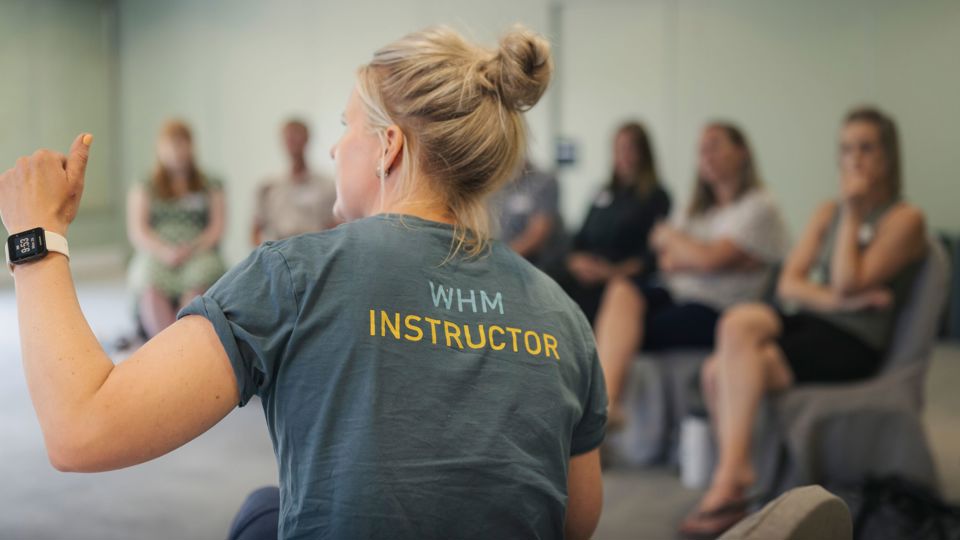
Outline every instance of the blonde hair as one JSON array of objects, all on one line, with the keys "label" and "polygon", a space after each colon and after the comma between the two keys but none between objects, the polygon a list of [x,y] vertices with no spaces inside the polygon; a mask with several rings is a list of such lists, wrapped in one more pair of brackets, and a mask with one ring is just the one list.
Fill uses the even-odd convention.
[{"label": "blonde hair", "polygon": [[369,124],[385,144],[386,128],[397,125],[404,134],[402,164],[395,192],[400,200],[407,201],[414,191],[414,173],[422,173],[432,190],[440,195],[455,223],[454,254],[462,249],[470,256],[480,255],[489,245],[489,217],[486,205],[486,197],[519,172],[526,152],[526,125],[522,113],[535,105],[547,88],[553,67],[549,44],[544,38],[518,25],[501,37],[498,50],[487,50],[467,41],[455,31],[446,27],[434,27],[410,34],[378,50],[369,64],[362,66],[358,73],[358,94],[366,110]]}]

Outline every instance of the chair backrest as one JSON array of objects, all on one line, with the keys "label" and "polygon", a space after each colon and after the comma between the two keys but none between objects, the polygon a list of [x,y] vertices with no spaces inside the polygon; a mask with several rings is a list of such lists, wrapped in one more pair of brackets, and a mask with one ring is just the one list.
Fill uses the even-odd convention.
[{"label": "chair backrest", "polygon": [[838,497],[819,486],[814,485],[792,489],[768,504],[755,514],[750,515],[720,537],[721,540],[851,540],[853,531],[852,519],[847,505]]},{"label": "chair backrest", "polygon": [[896,321],[890,349],[882,371],[886,372],[894,371],[914,363],[926,363],[930,357],[948,295],[950,276],[949,259],[941,242],[933,237],[928,237],[928,255],[917,275],[910,294]]}]

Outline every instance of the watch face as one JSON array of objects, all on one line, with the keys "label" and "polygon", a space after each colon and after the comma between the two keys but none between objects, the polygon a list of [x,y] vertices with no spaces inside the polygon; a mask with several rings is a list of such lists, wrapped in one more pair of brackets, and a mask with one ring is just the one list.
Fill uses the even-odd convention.
[{"label": "watch face", "polygon": [[45,236],[42,228],[36,228],[12,235],[7,240],[10,263],[17,264],[40,258],[46,255],[47,251],[45,243]]}]

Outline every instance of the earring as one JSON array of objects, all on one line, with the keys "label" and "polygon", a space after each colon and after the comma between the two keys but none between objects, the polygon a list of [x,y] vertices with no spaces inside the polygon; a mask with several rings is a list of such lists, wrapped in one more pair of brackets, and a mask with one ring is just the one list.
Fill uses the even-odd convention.
[{"label": "earring", "polygon": [[382,167],[378,166],[376,169],[376,176],[382,180],[386,178],[389,174],[390,172],[388,168],[385,172],[382,168]]}]

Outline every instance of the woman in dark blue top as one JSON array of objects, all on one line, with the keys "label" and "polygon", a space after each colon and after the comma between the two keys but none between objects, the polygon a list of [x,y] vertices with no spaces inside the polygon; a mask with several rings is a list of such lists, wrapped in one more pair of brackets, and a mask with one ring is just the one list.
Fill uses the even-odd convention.
[{"label": "woman in dark blue top", "polygon": [[648,246],[648,237],[655,224],[669,215],[671,202],[669,196],[659,183],[654,156],[648,134],[641,124],[632,121],[618,128],[614,141],[614,167],[610,180],[597,195],[580,230],[574,238],[571,252],[561,266],[550,273],[580,306],[591,322],[597,311],[606,283],[614,277],[630,277],[651,273],[656,262]]}]

